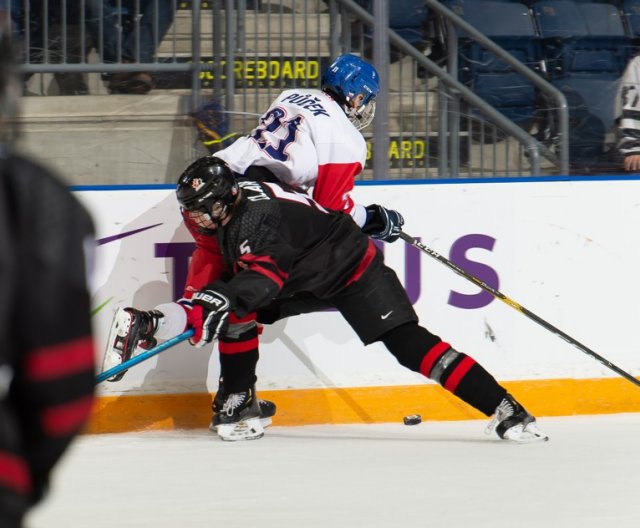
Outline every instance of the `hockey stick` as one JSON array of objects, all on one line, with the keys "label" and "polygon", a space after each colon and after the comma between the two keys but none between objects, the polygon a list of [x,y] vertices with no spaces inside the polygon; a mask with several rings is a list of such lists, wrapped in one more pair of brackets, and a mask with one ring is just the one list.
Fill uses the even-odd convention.
[{"label": "hockey stick", "polygon": [[494,296],[496,298],[513,308],[544,328],[555,334],[584,353],[595,359],[608,368],[615,372],[635,385],[640,386],[640,381],[608,360],[551,324],[521,305],[476,277],[468,273],[449,260],[445,257],[421,243],[414,238],[401,231],[400,236],[404,241],[420,250],[429,256],[439,261],[458,274]]},{"label": "hockey stick", "polygon": [[162,343],[151,349],[131,358],[121,364],[111,368],[97,375],[95,381],[95,385],[96,385],[122,372],[127,370],[133,366],[146,360],[191,337],[194,333],[193,329],[189,329],[183,333]]}]

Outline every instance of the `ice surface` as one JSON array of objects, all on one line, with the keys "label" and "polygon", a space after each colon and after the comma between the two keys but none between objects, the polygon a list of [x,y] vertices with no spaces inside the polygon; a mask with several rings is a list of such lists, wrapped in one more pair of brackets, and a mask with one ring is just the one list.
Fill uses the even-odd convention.
[{"label": "ice surface", "polygon": [[55,472],[50,497],[29,516],[27,528],[110,527],[197,528],[201,527],[312,528],[411,528],[416,527],[455,528],[502,527],[623,528],[640,527],[640,414],[544,418],[538,421],[551,438],[550,442],[524,445],[510,444],[483,433],[485,421],[427,422],[414,426],[395,424],[270,427],[261,441],[224,443],[208,431],[179,431],[86,436],[78,438]]}]

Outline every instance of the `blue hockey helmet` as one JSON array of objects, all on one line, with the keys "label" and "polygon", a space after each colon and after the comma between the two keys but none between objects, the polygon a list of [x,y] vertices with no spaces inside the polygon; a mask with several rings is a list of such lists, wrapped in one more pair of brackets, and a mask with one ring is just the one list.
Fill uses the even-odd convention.
[{"label": "blue hockey helmet", "polygon": [[321,88],[332,96],[342,105],[350,120],[359,130],[368,126],[373,119],[375,111],[375,98],[380,90],[379,75],[374,67],[359,57],[349,54],[345,54],[336,58],[323,74],[321,82]]}]

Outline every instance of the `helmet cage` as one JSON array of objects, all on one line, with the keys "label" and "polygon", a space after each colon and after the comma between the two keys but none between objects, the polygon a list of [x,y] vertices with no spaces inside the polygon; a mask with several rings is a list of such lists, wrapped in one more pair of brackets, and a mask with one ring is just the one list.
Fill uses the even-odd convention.
[{"label": "helmet cage", "polygon": [[374,118],[375,114],[376,104],[375,100],[370,100],[369,103],[361,105],[357,108],[353,107],[346,110],[347,116],[352,124],[360,131],[370,125]]},{"label": "helmet cage", "polygon": [[179,179],[176,192],[179,203],[188,216],[200,227],[206,229],[215,229],[218,223],[228,215],[236,201],[239,193],[239,188],[232,172],[222,160],[211,157],[206,157],[198,160],[186,169]]}]

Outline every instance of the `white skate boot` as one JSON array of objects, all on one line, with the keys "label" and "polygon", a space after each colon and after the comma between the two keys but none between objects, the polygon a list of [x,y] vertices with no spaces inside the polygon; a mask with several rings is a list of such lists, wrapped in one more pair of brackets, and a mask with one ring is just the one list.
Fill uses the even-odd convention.
[{"label": "white skate boot", "polygon": [[[143,311],[128,307],[130,308],[119,308],[115,313],[103,360],[102,372],[121,364],[143,350],[148,350],[156,346],[157,342],[154,336],[163,314],[157,310]],[[126,372],[125,371],[107,379],[107,381],[113,382],[120,381]]]},{"label": "white skate boot", "polygon": [[221,411],[218,415],[220,420],[217,426],[217,433],[220,438],[225,441],[253,440],[261,438],[264,434],[264,429],[260,420],[260,407],[257,399],[255,396],[255,389],[252,387],[246,391],[228,394],[225,400]]},{"label": "white skate boot", "polygon": [[485,434],[490,434],[494,431],[502,439],[520,443],[526,443],[542,441],[548,441],[549,437],[538,428],[535,417],[530,414],[508,392],[496,409],[495,414],[485,430]]}]

